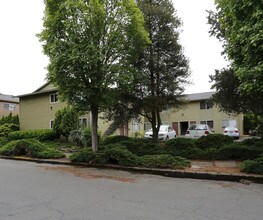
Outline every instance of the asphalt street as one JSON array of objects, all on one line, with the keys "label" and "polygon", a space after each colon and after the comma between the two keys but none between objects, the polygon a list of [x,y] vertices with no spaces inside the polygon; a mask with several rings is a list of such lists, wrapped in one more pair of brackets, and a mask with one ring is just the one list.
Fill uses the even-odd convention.
[{"label": "asphalt street", "polygon": [[138,174],[113,170],[102,170],[91,168],[84,168],[58,165],[40,164],[29,162],[0,159],[0,220],[105,220],[227,220],[262,220],[263,212],[263,184],[245,184],[229,182],[171,178],[145,174]]}]

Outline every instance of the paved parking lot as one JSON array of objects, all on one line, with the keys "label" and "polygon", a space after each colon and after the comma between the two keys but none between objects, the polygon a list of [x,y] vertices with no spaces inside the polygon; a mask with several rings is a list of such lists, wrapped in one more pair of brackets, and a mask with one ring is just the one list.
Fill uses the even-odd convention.
[{"label": "paved parking lot", "polygon": [[57,165],[40,164],[20,161],[12,161],[0,159],[0,220],[40,220],[44,219],[55,220],[78,220],[82,219],[103,220],[151,220],[197,220],[261,220],[263,215],[262,203],[263,199],[263,185],[250,183],[250,185],[228,182],[170,178],[158,176],[137,174],[122,171],[104,170]]}]

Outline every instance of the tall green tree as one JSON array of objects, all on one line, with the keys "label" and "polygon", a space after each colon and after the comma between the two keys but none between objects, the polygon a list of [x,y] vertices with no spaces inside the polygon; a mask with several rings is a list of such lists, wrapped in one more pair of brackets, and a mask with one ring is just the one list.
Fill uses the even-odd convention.
[{"label": "tall green tree", "polygon": [[153,132],[153,140],[157,143],[159,128],[162,123],[160,114],[164,109],[172,107],[179,107],[182,103],[182,94],[184,91],[184,86],[188,83],[187,78],[190,73],[187,59],[183,53],[183,49],[179,41],[179,36],[181,24],[180,20],[177,16],[171,0],[137,0],[138,4],[144,15],[145,23],[145,27],[149,34],[152,44],[141,54],[140,58],[136,64],[136,66],[142,70],[142,74],[136,77],[134,82],[135,86],[132,94],[134,107],[141,110],[140,112],[148,119],[152,126]]},{"label": "tall green tree", "polygon": [[39,36],[43,44],[44,53],[49,56],[50,62],[48,69],[48,80],[56,85],[59,91],[60,97],[71,105],[82,111],[90,111],[92,115],[92,149],[97,152],[98,146],[98,114],[109,106],[112,102],[110,93],[120,82],[128,86],[132,78],[132,73],[134,70],[130,64],[137,56],[138,52],[144,49],[145,45],[150,43],[147,33],[144,28],[144,24],[143,15],[133,0],[45,0],[46,6],[44,20],[44,29]]},{"label": "tall green tree", "polygon": [[262,59],[263,53],[263,45],[262,47],[263,39],[263,0],[241,0],[237,1],[231,0],[215,0],[215,3],[217,10],[216,12],[210,12],[209,22],[212,26],[210,32],[224,42],[224,46],[225,52],[231,62],[232,68],[240,80],[240,84],[239,89],[246,93],[257,96],[259,95],[263,95],[263,63]]},{"label": "tall green tree", "polygon": [[[263,63],[262,61],[263,49],[262,45],[263,41],[263,7],[262,9],[263,1],[261,0],[242,0],[238,1],[228,0],[215,0],[216,8],[215,12],[209,11],[208,21],[211,25],[210,33],[223,42],[224,50],[223,52],[231,62],[230,69],[218,71],[211,79],[215,82],[212,88],[217,88],[217,93],[214,97],[224,110],[228,112],[239,112],[252,114],[257,121],[261,131],[261,135],[263,138],[263,112],[262,107],[263,87]],[[224,94],[222,91],[232,91]]]}]

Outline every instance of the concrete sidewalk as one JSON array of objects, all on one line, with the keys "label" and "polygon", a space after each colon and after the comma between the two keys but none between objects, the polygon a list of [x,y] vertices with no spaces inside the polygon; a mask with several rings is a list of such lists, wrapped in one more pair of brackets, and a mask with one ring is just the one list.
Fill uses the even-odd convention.
[{"label": "concrete sidewalk", "polygon": [[180,178],[205,179],[208,180],[217,180],[224,181],[239,182],[247,184],[251,181],[257,183],[263,183],[263,175],[247,174],[240,171],[240,162],[231,160],[232,161],[207,161],[195,160],[191,161],[191,166],[187,168],[174,170],[170,169],[145,168],[139,167],[127,167],[116,165],[104,165],[98,164],[78,163],[74,163],[69,160],[69,158],[55,159],[36,159],[21,157],[8,157],[0,156],[0,158],[5,159],[19,160],[24,161],[40,163],[45,163],[57,165],[79,166],[84,167],[91,167],[101,169],[109,169],[122,170],[132,172],[152,174],[165,176],[169,177]]}]

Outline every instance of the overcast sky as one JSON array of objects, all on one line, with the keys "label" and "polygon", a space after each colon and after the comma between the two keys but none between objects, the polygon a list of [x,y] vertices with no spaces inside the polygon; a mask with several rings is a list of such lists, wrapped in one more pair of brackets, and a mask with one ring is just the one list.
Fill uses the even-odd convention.
[{"label": "overcast sky", "polygon": [[[48,59],[42,52],[42,47],[35,34],[42,32],[42,22],[44,6],[43,0],[8,0],[0,2],[0,25],[1,29],[0,40],[0,93],[4,94],[15,95],[27,94],[32,92],[44,84],[47,72],[45,68],[48,63]],[[220,69],[228,64],[221,56],[222,48],[218,40],[213,37],[209,37],[207,21],[207,14],[205,10],[214,9],[213,0],[173,0],[174,6],[183,23],[181,38],[181,44],[183,45],[185,54],[190,59],[191,77],[193,85],[186,87],[186,93],[205,92],[210,91],[209,74],[213,74],[215,69]]]}]

